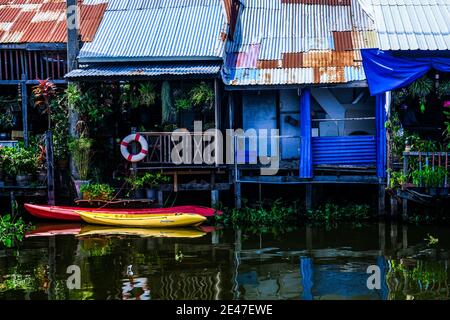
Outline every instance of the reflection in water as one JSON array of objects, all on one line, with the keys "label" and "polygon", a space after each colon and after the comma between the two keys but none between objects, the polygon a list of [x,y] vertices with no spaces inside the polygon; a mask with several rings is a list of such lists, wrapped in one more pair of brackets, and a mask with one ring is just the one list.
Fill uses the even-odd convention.
[{"label": "reflection in water", "polygon": [[[276,236],[250,234],[240,230],[223,230],[207,233],[183,233],[188,237],[181,237],[179,232],[173,239],[163,232],[163,238],[130,230],[115,235],[114,230],[100,229],[96,230],[74,225],[61,226],[41,225],[41,230],[25,240],[17,251],[0,248],[0,299],[195,299],[402,299],[449,299],[449,271],[448,267],[450,247],[449,227],[407,227],[381,223],[359,227],[345,225],[333,230],[311,227],[302,227],[295,231]],[[81,289],[69,290],[66,285],[67,269],[71,265],[78,265],[81,271]],[[380,289],[371,290],[367,286],[367,267],[377,265],[380,271]],[[425,239],[428,234],[439,239],[438,245],[430,245]],[[77,228],[84,232],[84,236],[72,235]]]}]

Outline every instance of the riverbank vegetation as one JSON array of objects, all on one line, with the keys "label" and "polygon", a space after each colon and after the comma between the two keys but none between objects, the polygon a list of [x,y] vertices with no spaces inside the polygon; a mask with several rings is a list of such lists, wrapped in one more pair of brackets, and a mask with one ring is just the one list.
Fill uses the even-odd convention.
[{"label": "riverbank vegetation", "polygon": [[31,224],[24,222],[21,218],[15,219],[8,215],[0,216],[0,243],[9,248],[13,246],[24,239],[25,233],[32,228]]},{"label": "riverbank vegetation", "polygon": [[296,202],[287,203],[280,199],[278,199],[269,204],[259,203],[251,207],[247,201],[243,201],[243,205],[241,209],[231,208],[224,208],[222,216],[216,216],[216,223],[224,225],[228,227],[240,227],[248,229],[253,229],[262,232],[268,232],[275,229],[279,230],[284,229],[289,230],[304,223],[324,226],[328,228],[337,226],[340,223],[344,223],[348,222],[355,223],[359,223],[370,220],[373,215],[369,205],[351,204],[340,205],[327,203],[313,210],[307,210]]}]

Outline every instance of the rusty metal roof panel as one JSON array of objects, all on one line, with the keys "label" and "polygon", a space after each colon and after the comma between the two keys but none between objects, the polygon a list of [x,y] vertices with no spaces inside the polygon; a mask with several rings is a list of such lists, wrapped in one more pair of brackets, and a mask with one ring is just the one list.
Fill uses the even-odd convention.
[{"label": "rusty metal roof panel", "polygon": [[[375,25],[371,15],[367,10],[366,4],[361,2],[366,0],[247,0],[243,0],[233,41],[229,41],[226,48],[227,62],[223,71],[223,77],[227,85],[285,84],[336,83],[365,80],[361,65],[359,49],[378,47],[375,31]],[[234,57],[248,57],[250,50],[259,45],[259,53],[257,61],[252,61],[251,66],[241,63]]]},{"label": "rusty metal roof panel", "polygon": [[[66,18],[66,4],[65,0],[4,0],[0,2],[0,30],[3,31],[0,37],[0,43],[63,43],[67,41]],[[80,4],[81,21],[80,30],[82,41],[91,41],[97,29],[107,5],[107,0],[82,0]]]}]

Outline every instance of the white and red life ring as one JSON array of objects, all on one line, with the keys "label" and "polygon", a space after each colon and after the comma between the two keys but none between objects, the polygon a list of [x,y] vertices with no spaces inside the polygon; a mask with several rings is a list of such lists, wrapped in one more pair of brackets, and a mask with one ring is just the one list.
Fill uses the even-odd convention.
[{"label": "white and red life ring", "polygon": [[[134,163],[135,162],[139,162],[145,159],[145,158],[148,154],[148,143],[146,139],[141,135],[138,133],[134,134],[131,134],[124,138],[121,143],[120,146],[121,153],[124,158],[129,161]],[[128,149],[129,144],[134,141],[141,145],[141,151],[137,154],[134,155],[129,152]]]}]

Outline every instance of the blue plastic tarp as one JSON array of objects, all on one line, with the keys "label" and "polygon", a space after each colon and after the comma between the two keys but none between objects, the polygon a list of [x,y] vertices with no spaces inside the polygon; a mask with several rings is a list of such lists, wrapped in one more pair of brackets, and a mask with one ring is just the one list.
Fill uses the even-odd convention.
[{"label": "blue plastic tarp", "polygon": [[363,65],[371,94],[375,95],[396,89],[404,87],[408,85],[424,75],[431,69],[435,69],[442,72],[450,72],[450,57],[429,56],[429,53],[423,53],[420,57],[402,56],[395,56],[388,52],[376,49],[363,49],[362,52]]}]

